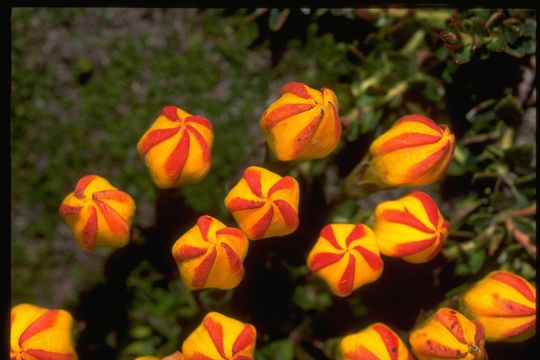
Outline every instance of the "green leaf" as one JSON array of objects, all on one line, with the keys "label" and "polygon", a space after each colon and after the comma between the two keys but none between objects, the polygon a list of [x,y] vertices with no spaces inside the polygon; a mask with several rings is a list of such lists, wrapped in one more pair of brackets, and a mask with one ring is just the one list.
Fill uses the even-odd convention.
[{"label": "green leaf", "polygon": [[290,13],[290,9],[288,9],[280,10],[275,8],[270,10],[270,13],[268,21],[269,27],[272,31],[279,31],[282,27],[288,17]]},{"label": "green leaf", "polygon": [[294,360],[294,347],[292,341],[289,339],[281,339],[270,342],[269,344],[257,349],[255,355],[256,360]]},{"label": "green leaf", "polygon": [[535,19],[531,18],[527,18],[523,23],[522,25],[523,35],[527,37],[536,38],[537,23]]},{"label": "green leaf", "polygon": [[468,262],[471,273],[475,274],[480,270],[484,263],[486,258],[486,252],[484,248],[475,248],[470,255],[469,261]]},{"label": "green leaf", "polygon": [[460,64],[464,64],[470,61],[473,53],[472,52],[473,46],[472,44],[468,44],[455,51],[455,59],[456,63]]}]

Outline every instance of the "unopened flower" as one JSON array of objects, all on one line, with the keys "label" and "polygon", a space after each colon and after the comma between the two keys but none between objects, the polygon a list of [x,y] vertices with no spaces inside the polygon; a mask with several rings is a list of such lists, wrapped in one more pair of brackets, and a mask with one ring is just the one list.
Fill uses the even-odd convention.
[{"label": "unopened flower", "polygon": [[363,285],[377,280],[383,272],[383,263],[380,257],[373,232],[370,228],[362,224],[332,224],[324,227],[321,231],[318,239],[308,256],[307,263],[310,270],[323,278],[335,295],[342,297],[347,296],[353,291]]},{"label": "unopened flower", "polygon": [[417,328],[410,333],[409,340],[412,350],[418,360],[460,359],[481,360],[489,358],[484,348],[485,341],[484,336],[484,330],[481,324],[474,320],[472,321],[460,313],[455,310],[447,308],[441,308],[433,315]]},{"label": "unopened flower", "polygon": [[536,308],[536,289],[522,277],[507,271],[493,271],[468,290],[463,297],[463,303],[466,313],[481,323],[484,327],[487,341],[520,342],[535,336]]},{"label": "unopened flower", "polygon": [[244,233],[239,229],[226,226],[218,220],[208,215],[200,216],[196,224],[176,241],[172,248],[172,254],[177,264],[181,278],[186,287],[194,290],[206,288],[232,289],[243,279],[244,269],[242,263],[247,253],[248,241]]},{"label": "unopened flower", "polygon": [[265,111],[260,120],[260,125],[266,137],[268,146],[278,159],[284,161],[299,159],[316,159],[325,157],[333,151],[339,142],[341,134],[341,125],[338,113],[338,106],[335,94],[329,89],[323,88],[319,91],[299,82],[289,82],[282,87],[281,96]]},{"label": "unopened flower", "polygon": [[343,337],[340,342],[340,350],[343,360],[358,360],[362,359],[371,360],[413,360],[414,358],[403,342],[396,333],[392,331],[389,327],[382,323],[375,323],[359,332]]},{"label": "unopened flower", "polygon": [[163,189],[172,188],[201,181],[206,175],[211,165],[211,150],[213,139],[213,132],[211,123],[204,117],[189,114],[180,108],[173,106],[166,106],[150,128],[142,137],[137,144],[137,150],[144,161],[156,186]]},{"label": "unopened flower", "polygon": [[201,324],[187,337],[182,346],[182,352],[186,360],[252,360],[254,355],[256,336],[256,330],[253,325],[244,323],[216,312],[210,312],[204,318]]},{"label": "unopened flower", "polygon": [[29,304],[21,304],[11,308],[10,360],[39,360],[44,359],[57,360],[76,360],[77,358],[72,342],[73,317],[67,311],[59,309],[48,309]]},{"label": "unopened flower", "polygon": [[449,224],[442,216],[435,201],[427,194],[423,192],[413,192],[399,199],[380,203],[375,210],[374,232],[380,252],[385,255],[395,257],[400,257],[411,263],[424,263],[434,258],[440,251],[443,244],[449,233]]},{"label": "unopened flower", "polygon": [[135,204],[131,196],[113,186],[105,179],[96,175],[86,175],[78,181],[73,192],[66,196],[59,208],[59,213],[71,229],[79,245],[85,250],[92,250],[97,246],[105,245],[116,247],[124,247],[129,241],[131,224],[135,209]]},{"label": "unopened flower", "polygon": [[263,168],[255,166],[250,166],[244,171],[242,179],[230,190],[225,199],[225,204],[241,228],[251,240],[257,240],[271,237],[288,235],[297,229],[299,222],[298,216],[299,188],[297,181],[293,177],[287,176],[283,177]]}]

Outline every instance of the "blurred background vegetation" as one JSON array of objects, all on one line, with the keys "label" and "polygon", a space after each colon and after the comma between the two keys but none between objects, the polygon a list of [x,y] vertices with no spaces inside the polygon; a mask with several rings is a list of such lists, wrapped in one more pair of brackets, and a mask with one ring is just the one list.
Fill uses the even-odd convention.
[{"label": "blurred background vegetation", "polygon": [[[442,304],[456,306],[459,295],[474,282],[496,268],[510,270],[533,282],[536,278],[536,11],[517,9],[262,9],[224,10],[214,9],[14,8],[11,15],[12,49],[11,140],[11,305],[26,302],[71,310],[77,321],[77,349],[81,359],[131,359],[139,355],[172,353],[211,309],[256,325],[258,332],[256,359],[335,359],[336,339],[378,321],[386,322],[404,338],[415,322]],[[427,264],[415,265],[384,257],[385,271],[377,282],[364,286],[346,299],[337,299],[323,282],[308,272],[304,261],[321,228],[329,222],[369,222],[376,203],[401,196],[412,189],[385,190],[360,200],[341,197],[341,182],[361,159],[373,139],[407,113],[421,113],[450,126],[457,138],[455,157],[446,177],[438,183],[419,189],[432,195],[451,224],[451,233],[439,257]],[[326,159],[290,164],[266,164],[283,175],[290,173],[299,180],[302,191],[299,229],[290,236],[252,243],[245,262],[246,276],[240,285],[232,291],[208,290],[191,292],[182,285],[170,252],[171,244],[204,213],[235,225],[222,200],[247,166],[265,163],[265,145],[257,120],[287,81],[301,81],[314,88],[329,87],[337,93],[344,130],[339,148]],[[171,104],[211,119],[214,127],[213,167],[204,182],[176,191],[156,191],[134,146],[164,105]],[[121,250],[104,248],[88,254],[80,250],[57,212],[59,204],[84,174],[96,173],[133,196],[137,204],[132,243]],[[491,359],[522,358],[535,347],[535,339],[519,344],[487,344]]]}]

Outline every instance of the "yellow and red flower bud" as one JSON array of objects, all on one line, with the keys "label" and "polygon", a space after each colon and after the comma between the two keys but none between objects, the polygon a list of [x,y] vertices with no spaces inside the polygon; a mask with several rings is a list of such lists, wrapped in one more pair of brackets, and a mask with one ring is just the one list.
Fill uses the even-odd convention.
[{"label": "yellow and red flower bud", "polygon": [[206,175],[211,165],[211,149],[213,141],[213,131],[211,123],[204,117],[189,114],[180,108],[173,106],[166,106],[150,128],[142,137],[137,144],[137,150],[144,161],[156,186],[162,189],[172,188],[187,184],[191,184],[201,181]]},{"label": "yellow and red flower bud", "polygon": [[484,348],[485,341],[484,334],[484,330],[481,324],[474,320],[472,321],[460,313],[452,309],[446,308],[441,308],[433,315],[417,328],[410,333],[409,340],[413,352],[418,360],[459,359],[481,360],[489,358]]},{"label": "yellow and red flower bud", "polygon": [[335,149],[339,142],[341,134],[341,124],[338,113],[338,104],[334,92],[324,87],[319,91],[299,82],[289,82],[282,87],[281,96],[265,111],[260,120],[260,125],[266,137],[268,146],[279,160],[284,161],[299,159],[316,159],[326,157]]},{"label": "yellow and red flower bud", "polygon": [[241,228],[252,241],[271,237],[288,235],[297,229],[299,222],[298,216],[299,186],[296,180],[289,176],[282,177],[266,169],[255,166],[250,166],[244,171],[242,179],[230,190],[225,199],[225,204]]},{"label": "yellow and red flower bud", "polygon": [[414,358],[403,342],[396,333],[392,331],[389,327],[382,323],[375,323],[357,333],[346,336],[340,340],[340,350],[343,360],[414,360]]},{"label": "yellow and red flower bud", "polygon": [[376,139],[370,146],[370,152],[372,158],[368,175],[373,177],[373,181],[384,187],[401,186],[421,186],[430,184],[440,179],[445,173],[453,157],[455,142],[454,136],[446,125],[440,125],[425,116],[415,114],[402,117],[387,131]]},{"label": "yellow and red flower bud", "polygon": [[76,360],[77,358],[72,342],[73,317],[67,311],[59,309],[48,309],[29,304],[21,304],[11,308],[10,360],[30,360],[43,359],[66,360]]},{"label": "yellow and red flower bud", "polygon": [[141,356],[134,359],[136,360],[185,360],[185,358],[181,352],[177,351],[175,353],[168,355],[164,357],[148,356]]},{"label": "yellow and red flower bud", "polygon": [[186,360],[253,360],[256,338],[256,330],[253,325],[244,323],[216,312],[210,312],[204,318],[201,324],[187,337],[182,346],[182,352]]},{"label": "yellow and red flower bud", "polygon": [[335,295],[342,297],[347,296],[353,291],[363,285],[377,280],[383,272],[383,264],[378,250],[373,232],[370,228],[362,224],[332,224],[326,226],[321,230],[319,238],[308,256],[307,263],[310,270],[323,278]]},{"label": "yellow and red flower bud", "polygon": [[380,252],[385,255],[393,257],[400,257],[411,263],[424,263],[434,258],[440,251],[443,244],[449,233],[449,224],[442,216],[435,201],[427,194],[423,192],[413,192],[399,199],[380,203],[375,210],[374,232]]},{"label": "yellow and red flower bud", "polygon": [[248,247],[248,241],[244,233],[239,229],[226,226],[215,218],[206,215],[199,217],[196,224],[176,241],[172,248],[172,254],[177,264],[182,281],[190,289],[194,290],[206,288],[232,289],[243,279],[244,269],[242,263],[246,255]]},{"label": "yellow and red flower bud", "polygon": [[481,323],[485,330],[487,341],[520,342],[535,336],[536,308],[536,289],[522,277],[507,271],[493,271],[466,292],[463,297],[463,303],[466,313]]},{"label": "yellow and red flower bud", "polygon": [[97,246],[106,245],[116,247],[123,247],[129,242],[132,219],[135,211],[135,204],[131,196],[113,186],[105,179],[96,175],[86,175],[78,181],[73,192],[66,196],[59,208],[59,214],[66,222],[74,234],[76,240],[80,247],[87,251],[92,250]]}]

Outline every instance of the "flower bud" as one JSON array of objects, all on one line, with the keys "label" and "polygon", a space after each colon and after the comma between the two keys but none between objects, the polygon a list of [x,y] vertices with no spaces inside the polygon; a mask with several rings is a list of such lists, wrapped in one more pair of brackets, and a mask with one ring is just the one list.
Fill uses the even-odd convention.
[{"label": "flower bud", "polygon": [[441,308],[433,315],[417,328],[410,333],[409,340],[413,352],[418,360],[459,359],[483,360],[488,358],[487,354],[484,348],[485,339],[483,327],[479,322],[470,320],[460,313],[454,310],[447,308]]},{"label": "flower bud", "polygon": [[414,360],[414,359],[404,343],[389,327],[382,323],[375,323],[361,331],[351,335],[345,336],[340,342],[340,350],[343,360],[356,360],[361,359],[384,360],[388,359],[395,360]]},{"label": "flower bud", "polygon": [[136,360],[185,360],[185,358],[181,352],[177,351],[175,353],[168,355],[164,357],[148,356],[141,356],[134,359]]},{"label": "flower bud", "polygon": [[336,147],[339,142],[341,134],[341,125],[338,113],[338,106],[335,94],[327,88],[323,88],[319,91],[299,82],[289,82],[282,87],[281,96],[265,111],[260,120],[260,125],[266,137],[268,146],[278,159],[282,161],[323,158],[330,154]]},{"label": "flower bud", "polygon": [[227,227],[215,218],[205,215],[198,218],[196,224],[176,241],[172,248],[172,254],[177,264],[182,281],[190,289],[195,290],[207,288],[232,289],[243,279],[244,270],[242,263],[247,253],[248,241],[244,233],[237,228]]},{"label": "flower bud", "polygon": [[166,106],[150,128],[142,137],[137,144],[137,150],[144,161],[156,186],[162,189],[168,189],[187,184],[191,184],[201,181],[206,175],[211,165],[211,150],[213,139],[213,132],[211,123],[204,117],[192,115],[175,106]]},{"label": "flower bud", "polygon": [[216,312],[210,312],[204,318],[201,324],[187,337],[182,346],[182,352],[186,360],[226,359],[243,360],[252,360],[254,355],[256,336],[256,330],[253,325],[244,323]]},{"label": "flower bud", "polygon": [[356,289],[363,285],[377,280],[383,272],[383,263],[380,257],[373,232],[370,228],[362,224],[332,224],[326,226],[321,230],[319,238],[308,256],[307,263],[310,270],[323,278],[335,295],[342,297],[346,296]]},{"label": "flower bud", "polygon": [[249,239],[256,240],[277,236],[288,235],[297,229],[299,222],[298,216],[299,188],[297,181],[293,177],[287,176],[283,177],[261,167],[251,166],[244,171],[242,179],[230,190],[225,199],[225,204],[241,228],[245,232]]},{"label": "flower bud", "polygon": [[411,263],[424,263],[433,259],[440,251],[443,244],[449,233],[449,224],[442,216],[435,201],[427,194],[423,192],[413,192],[399,199],[380,203],[375,210],[375,217],[374,232],[380,252],[385,255],[393,257],[400,257]]},{"label": "flower bud", "polygon": [[73,192],[66,196],[59,208],[59,213],[71,229],[79,246],[85,250],[92,250],[97,246],[105,245],[116,247],[124,247],[129,241],[131,224],[135,209],[135,204],[130,195],[114,187],[104,178],[94,175],[86,175],[78,181]]},{"label": "flower bud", "polygon": [[77,358],[72,342],[73,317],[67,311],[59,309],[48,309],[29,304],[21,304],[11,308],[10,360],[16,360],[47,359],[76,360]]},{"label": "flower bud", "polygon": [[493,271],[468,290],[462,298],[466,313],[481,323],[485,330],[487,341],[517,342],[527,340],[535,335],[536,307],[536,289],[523,278],[510,272],[504,271]]}]

